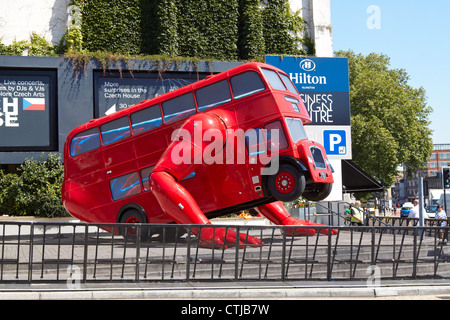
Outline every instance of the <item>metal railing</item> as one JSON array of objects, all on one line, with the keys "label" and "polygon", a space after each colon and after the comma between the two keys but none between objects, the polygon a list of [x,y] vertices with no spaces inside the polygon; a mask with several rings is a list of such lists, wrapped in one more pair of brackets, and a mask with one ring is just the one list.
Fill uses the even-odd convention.
[{"label": "metal railing", "polygon": [[[141,225],[23,222],[0,222],[0,283],[65,282],[69,283],[104,282],[182,281],[194,281],[211,280],[215,281],[320,280],[366,280],[376,272],[379,278],[397,279],[426,277],[441,278],[450,278],[449,249],[438,237],[448,234],[449,227],[370,226],[360,227],[334,227],[340,232],[336,235],[323,234],[318,231],[328,231],[332,228],[308,227],[317,232],[313,237],[292,237],[289,232],[293,228],[274,226],[207,226],[213,228],[224,228],[260,238],[262,245],[232,245],[227,248],[216,244],[209,247],[202,246],[191,232],[192,225]],[[137,237],[121,236],[104,230],[125,230],[134,227]]]}]

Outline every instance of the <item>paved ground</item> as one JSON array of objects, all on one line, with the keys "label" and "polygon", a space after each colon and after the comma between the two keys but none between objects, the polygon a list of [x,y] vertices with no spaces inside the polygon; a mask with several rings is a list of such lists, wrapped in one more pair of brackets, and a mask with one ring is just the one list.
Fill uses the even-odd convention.
[{"label": "paved ground", "polygon": [[0,300],[19,299],[43,300],[54,299],[62,300],[69,299],[85,300],[98,299],[116,299],[129,300],[133,299],[182,300],[206,300],[210,299],[219,300],[260,300],[319,299],[367,299],[396,300],[400,299],[409,300],[433,299],[438,300],[450,300],[450,280],[427,280],[403,281],[384,281],[376,287],[367,286],[366,282],[310,282],[306,281],[292,282],[233,282],[163,283],[112,283],[104,284],[100,283],[88,284],[6,284],[0,285]]}]

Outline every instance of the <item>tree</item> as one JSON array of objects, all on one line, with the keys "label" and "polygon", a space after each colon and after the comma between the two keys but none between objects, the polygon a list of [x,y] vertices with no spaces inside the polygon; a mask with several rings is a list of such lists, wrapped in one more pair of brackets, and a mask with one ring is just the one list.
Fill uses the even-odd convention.
[{"label": "tree", "polygon": [[11,215],[31,215],[43,217],[56,217],[68,215],[62,204],[61,197],[61,188],[64,175],[64,168],[59,155],[49,154],[48,159],[42,158],[38,161],[31,159],[26,159],[24,163],[18,168],[18,174],[14,173],[6,173],[0,170],[0,213]]},{"label": "tree", "polygon": [[387,186],[392,185],[397,175],[397,167],[405,164],[410,174],[417,172],[419,168],[423,167],[430,155],[433,147],[428,117],[432,111],[431,107],[427,106],[426,95],[424,88],[415,89],[408,84],[409,76],[404,69],[390,69],[390,58],[385,55],[373,53],[366,56],[349,51],[340,51],[335,55],[349,58],[350,97],[351,109],[352,141],[353,160],[370,174],[376,177],[381,176]]}]

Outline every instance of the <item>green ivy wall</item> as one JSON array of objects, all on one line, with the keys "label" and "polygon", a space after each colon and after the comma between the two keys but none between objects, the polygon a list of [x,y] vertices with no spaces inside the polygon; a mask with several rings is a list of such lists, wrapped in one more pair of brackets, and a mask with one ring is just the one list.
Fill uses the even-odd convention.
[{"label": "green ivy wall", "polygon": [[204,59],[234,60],[241,59],[253,59],[266,54],[306,54],[313,51],[312,47],[306,50],[298,49],[298,44],[306,42],[293,34],[303,31],[304,23],[298,15],[290,11],[287,0],[266,0],[262,6],[260,0],[101,0],[77,0],[73,3],[80,6],[82,14],[81,34],[83,50],[92,51],[104,51],[125,54],[163,54],[171,56],[197,57]]}]

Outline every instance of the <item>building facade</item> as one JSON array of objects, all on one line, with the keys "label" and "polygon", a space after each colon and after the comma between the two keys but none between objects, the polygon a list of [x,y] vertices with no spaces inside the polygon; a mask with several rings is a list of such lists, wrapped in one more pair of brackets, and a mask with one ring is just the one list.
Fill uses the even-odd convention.
[{"label": "building facade", "polygon": [[[440,176],[442,173],[442,168],[446,167],[450,167],[450,144],[435,144],[434,149],[430,158],[427,162],[427,176],[432,177]],[[443,186],[438,186],[441,188]]]},{"label": "building facade", "polygon": [[[138,103],[142,99],[150,99],[152,94],[142,95],[135,100],[115,103],[108,100],[105,93],[109,90],[118,90],[122,88],[107,88],[108,84],[125,87],[123,90],[143,90],[151,92],[143,87],[150,83],[156,88],[167,88],[165,84],[153,84],[160,74],[153,61],[138,61],[133,66],[129,63],[125,66],[118,63],[108,66],[110,77],[103,77],[105,67],[93,60],[80,68],[74,67],[74,62],[69,59],[61,57],[38,57],[0,56],[0,134],[3,138],[0,142],[0,164],[5,165],[21,164],[26,158],[39,158],[42,152],[61,152],[66,136],[73,128],[94,118],[102,116],[107,111],[114,110],[124,104]],[[58,44],[65,33],[71,17],[69,8],[70,0],[21,0],[3,5],[0,14],[0,41],[6,46],[16,41],[29,40],[31,34],[35,33],[54,44]],[[322,57],[333,56],[331,32],[330,0],[291,0],[291,10],[299,10],[308,27],[306,31],[316,44],[316,55]],[[198,79],[198,75],[191,76],[192,70],[188,63],[165,71],[167,77],[166,82],[177,83],[177,87]],[[220,72],[237,64],[232,62],[216,63],[200,62],[195,71],[201,74],[201,78],[212,72]],[[130,77],[121,70],[130,69],[133,73]]]},{"label": "building facade", "polygon": [[392,190],[393,197],[396,203],[400,205],[417,198],[419,194],[419,177],[423,177],[424,181],[424,191],[427,204],[428,203],[432,203],[434,199],[438,201],[443,187],[442,180],[442,168],[446,167],[450,167],[450,144],[435,144],[431,155],[424,167],[424,170],[420,171],[411,178],[407,178],[407,168],[404,168],[402,173],[398,177],[396,182]]}]

